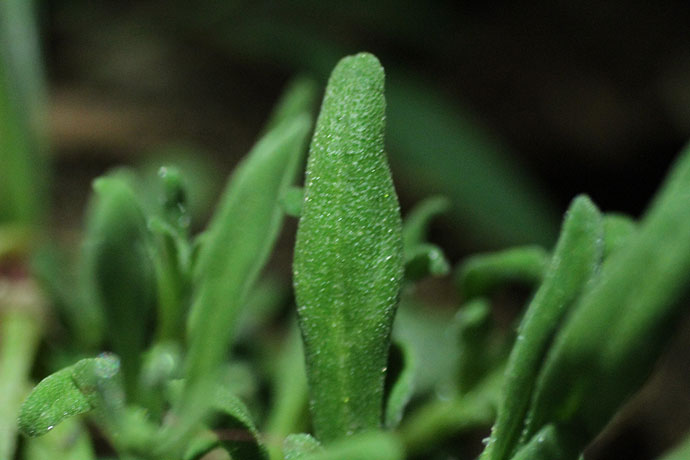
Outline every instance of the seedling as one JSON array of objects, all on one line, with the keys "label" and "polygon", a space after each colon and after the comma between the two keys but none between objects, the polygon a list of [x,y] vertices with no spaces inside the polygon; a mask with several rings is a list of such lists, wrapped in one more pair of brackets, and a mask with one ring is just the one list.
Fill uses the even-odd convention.
[{"label": "seedling", "polygon": [[[432,197],[402,218],[385,151],[385,81],[383,67],[372,54],[362,53],[342,59],[331,73],[311,138],[315,85],[302,80],[289,88],[254,148],[232,174],[204,232],[192,231],[185,172],[170,165],[160,170],[158,186],[145,188],[140,173],[131,169],[113,171],[95,181],[79,266],[80,296],[62,298],[53,275],[43,272],[44,288],[60,309],[61,324],[72,338],[41,361],[55,372],[45,376],[26,397],[14,425],[14,414],[0,413],[3,439],[12,439],[17,427],[26,438],[21,458],[37,459],[48,450],[54,458],[84,460],[112,458],[158,460],[215,458],[222,454],[236,460],[384,459],[466,457],[471,446],[443,441],[466,430],[492,427],[481,460],[575,460],[646,379],[668,338],[690,282],[690,149],[684,150],[641,220],[601,212],[587,196],[576,196],[566,213],[555,248],[521,247],[470,257],[459,264],[455,275],[464,304],[454,314],[429,313],[414,296],[414,284],[423,277],[447,275],[451,268],[441,249],[426,240],[429,222],[450,205],[443,197]],[[293,268],[294,301],[283,315],[277,314],[286,295],[261,273],[288,216],[298,217]],[[534,292],[514,334],[495,327],[492,314],[493,292],[510,283],[521,283]],[[1,303],[0,381],[27,371],[11,367],[12,309]],[[303,188],[297,184],[309,144]],[[13,447],[0,452],[11,459]]]}]

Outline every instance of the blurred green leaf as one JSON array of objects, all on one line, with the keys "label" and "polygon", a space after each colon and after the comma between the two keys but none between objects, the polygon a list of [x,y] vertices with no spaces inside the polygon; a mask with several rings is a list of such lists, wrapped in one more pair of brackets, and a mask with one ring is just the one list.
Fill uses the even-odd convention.
[{"label": "blurred green leaf", "polygon": [[491,310],[488,300],[481,298],[476,298],[461,307],[453,319],[453,323],[451,327],[457,336],[458,342],[457,379],[458,389],[461,394],[466,393],[475,387],[486,375],[492,365],[491,346],[490,342],[492,329]]},{"label": "blurred green leaf", "polygon": [[690,437],[686,437],[680,444],[672,448],[668,452],[661,456],[658,460],[685,460],[690,458]]},{"label": "blurred green leaf", "polygon": [[580,453],[570,450],[569,444],[562,434],[558,432],[553,425],[547,425],[542,429],[525,445],[516,452],[511,458],[511,460],[550,460],[554,459],[565,460],[577,460]]},{"label": "blurred green leaf", "polygon": [[306,76],[299,76],[290,81],[284,90],[279,101],[275,106],[264,128],[264,132],[267,132],[284,122],[292,119],[304,113],[312,114],[316,106],[320,89],[316,81]]},{"label": "blurred green leaf", "polygon": [[[392,341],[389,356],[389,360],[386,379],[392,383],[390,388],[386,395],[384,418],[384,427],[391,429],[397,427],[402,419],[404,411],[413,394],[414,390],[415,376],[417,372],[417,358],[414,354],[413,348],[408,344],[396,341]],[[395,367],[397,367],[397,373]]]},{"label": "blurred green leaf", "polygon": [[406,453],[410,456],[427,452],[448,437],[469,430],[488,428],[495,416],[496,401],[503,379],[503,368],[501,367],[491,373],[468,394],[436,395],[414,410],[404,420],[399,429],[399,433],[406,447]]},{"label": "blurred green leaf", "polygon": [[14,454],[18,426],[17,421],[20,412],[21,402],[29,385],[30,373],[39,345],[43,323],[42,312],[37,309],[39,299],[23,284],[13,285],[4,280],[0,280],[3,292],[0,296],[0,458],[12,458]]},{"label": "blurred green leaf", "polygon": [[304,200],[304,189],[300,187],[289,187],[282,196],[281,200],[281,204],[286,214],[293,217],[299,217],[301,216]]},{"label": "blurred green leaf", "polygon": [[389,107],[387,114],[389,147],[391,154],[391,161],[398,178],[425,192],[441,194],[450,198],[452,215],[459,217],[474,240],[488,246],[499,247],[508,244],[551,244],[555,236],[555,213],[552,206],[536,186],[535,182],[516,161],[513,153],[475,119],[431,87],[399,73],[390,72],[387,92]]},{"label": "blurred green leaf", "polygon": [[47,182],[44,137],[44,92],[35,19],[35,2],[27,0],[5,0],[0,3],[0,165],[0,222],[20,222],[24,224],[35,224],[45,214]]},{"label": "blurred green leaf", "polygon": [[433,218],[446,212],[450,207],[450,202],[446,197],[440,196],[435,196],[424,200],[413,208],[404,218],[402,234],[404,248],[408,250],[427,241],[428,228]]},{"label": "blurred green leaf", "polygon": [[158,214],[162,204],[165,200],[165,182],[160,176],[162,167],[177,169],[180,173],[181,184],[184,189],[185,207],[185,218],[182,222],[187,224],[189,228],[196,228],[207,220],[216,199],[222,188],[224,178],[218,167],[211,160],[211,155],[202,149],[193,146],[182,144],[168,144],[146,153],[137,169],[141,174],[142,180],[137,184],[142,196],[147,202],[147,214]]},{"label": "blurred green leaf", "polygon": [[304,341],[314,429],[318,439],[326,443],[359,432],[378,428],[382,422],[383,388],[391,328],[402,278],[403,261],[400,210],[383,149],[385,107],[383,70],[374,55],[362,53],[342,59],[334,70],[328,84],[311,147],[307,168],[304,206],[297,233],[293,271],[299,321]]},{"label": "blurred green leaf", "polygon": [[476,297],[487,295],[500,286],[510,283],[520,283],[535,287],[543,278],[549,259],[549,255],[543,248],[535,246],[528,246],[509,249],[493,253],[473,255],[461,263],[456,272],[456,283],[461,294],[465,300],[470,300]]},{"label": "blurred green leaf", "polygon": [[184,334],[184,326],[191,289],[191,248],[188,236],[161,217],[155,216],[148,220],[148,229],[151,235],[152,253],[152,262],[155,270],[158,317],[156,336],[158,341],[182,341]]},{"label": "blurred green leaf", "polygon": [[219,446],[219,440],[217,435],[211,430],[203,430],[191,439],[183,456],[183,460],[200,460],[210,452]]},{"label": "blurred green leaf", "polygon": [[411,281],[419,280],[427,276],[444,276],[450,272],[450,265],[443,252],[438,246],[432,244],[424,243],[415,246],[410,250],[405,252],[405,278]]},{"label": "blurred green leaf", "polygon": [[580,195],[573,200],[565,217],[561,234],[542,282],[527,310],[518,330],[518,335],[507,364],[504,387],[499,408],[497,420],[492,430],[490,441],[482,455],[482,459],[495,460],[507,459],[515,449],[522,431],[525,415],[529,406],[532,390],[550,341],[561,320],[571,305],[589,281],[597,274],[603,254],[603,216],[587,196]]},{"label": "blurred green leaf", "polygon": [[[308,398],[308,391],[302,343],[299,330],[296,323],[290,329],[287,337],[277,357],[277,362],[271,374],[272,387],[271,408],[266,424],[266,436],[270,458],[274,460],[282,460],[283,456],[290,458],[285,446],[292,445],[288,442],[289,434],[303,428]],[[296,437],[293,441],[297,441]]]},{"label": "blurred green leaf", "polygon": [[154,309],[157,301],[155,276],[146,221],[137,196],[130,184],[133,180],[126,170],[96,179],[93,185],[95,193],[89,208],[84,245],[83,261],[85,276],[85,288],[88,294],[87,301],[95,303],[103,311],[106,322],[105,331],[112,348],[121,358],[125,388],[129,398],[135,398],[142,352],[146,343],[148,330],[147,319]]},{"label": "blurred green leaf", "polygon": [[212,404],[213,409],[218,412],[221,417],[217,423],[220,445],[234,458],[245,460],[268,460],[268,453],[260,438],[259,434],[247,408],[242,401],[224,387],[218,387],[214,402]]},{"label": "blurred green leaf", "polygon": [[281,456],[280,459],[289,460],[300,460],[311,454],[323,452],[324,450],[320,443],[310,435],[305,433],[299,433],[297,434],[291,434],[286,437],[283,446],[284,457]]},{"label": "blurred green leaf", "polygon": [[64,324],[69,332],[69,339],[73,341],[76,349],[86,353],[95,351],[102,339],[103,313],[99,306],[88,301],[83,290],[74,288],[78,284],[79,276],[76,262],[70,255],[55,244],[48,243],[35,249],[31,262],[32,274],[40,284],[44,292],[50,300],[59,318]]},{"label": "blurred green leaf", "polygon": [[634,220],[628,216],[620,214],[615,214],[607,213],[604,217],[604,258],[607,258],[625,244],[636,229],[636,224]]},{"label": "blurred green leaf", "polygon": [[395,434],[388,432],[375,431],[362,433],[335,442],[327,446],[321,451],[303,455],[296,457],[300,460],[370,460],[374,459],[381,460],[401,460],[405,458],[402,444]]},{"label": "blurred green leaf", "polygon": [[96,458],[92,444],[87,431],[76,419],[66,419],[48,433],[37,438],[32,438],[27,441],[24,453],[25,460],[44,460],[50,458],[58,458],[61,460],[92,460]]},{"label": "blurred green leaf", "polygon": [[456,378],[453,374],[455,364],[458,357],[458,346],[451,334],[446,333],[453,320],[453,312],[422,304],[407,296],[403,296],[396,315],[392,336],[394,340],[409,344],[412,348],[415,356],[424,357],[418,360],[417,370],[415,378],[415,394],[420,394],[437,391],[443,392],[442,388],[448,386]]},{"label": "blurred green leaf", "polygon": [[195,285],[194,299],[188,322],[189,352],[186,361],[187,390],[179,409],[183,421],[168,440],[177,445],[183,438],[177,430],[187,433],[205,414],[207,387],[214,382],[221,362],[236,331],[237,323],[247,294],[257,278],[270,253],[282,225],[283,217],[278,201],[285,188],[293,183],[302,162],[304,148],[311,123],[308,115],[302,115],[276,127],[263,137],[233,173],[203,240],[194,271]]}]

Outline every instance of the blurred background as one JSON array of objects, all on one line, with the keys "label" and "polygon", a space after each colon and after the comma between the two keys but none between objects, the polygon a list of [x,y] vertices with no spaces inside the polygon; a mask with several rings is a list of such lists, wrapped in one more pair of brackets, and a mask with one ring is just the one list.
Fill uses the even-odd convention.
[{"label": "blurred background", "polygon": [[[197,172],[199,209],[209,211],[228,173],[252,145],[285,85],[298,74],[311,77],[322,85],[339,57],[365,50],[377,55],[386,69],[388,106],[387,149],[404,212],[422,198],[437,193],[451,198],[453,209],[432,228],[432,240],[444,248],[453,264],[474,252],[527,243],[553,245],[563,212],[575,194],[585,192],[605,211],[618,211],[639,217],[673,159],[690,137],[690,13],[687,2],[608,2],[355,0],[348,2],[313,0],[277,1],[159,0],[44,0],[36,3],[48,99],[48,148],[53,174],[50,184],[50,219],[59,240],[77,242],[92,178],[119,164],[152,165],[175,158]],[[651,382],[588,452],[587,459],[650,459],[690,430],[689,333],[677,336]],[[287,229],[272,267],[288,280],[294,226]],[[426,287],[442,305],[458,302],[449,280],[439,280]],[[208,215],[200,211],[195,226],[202,227]]]}]

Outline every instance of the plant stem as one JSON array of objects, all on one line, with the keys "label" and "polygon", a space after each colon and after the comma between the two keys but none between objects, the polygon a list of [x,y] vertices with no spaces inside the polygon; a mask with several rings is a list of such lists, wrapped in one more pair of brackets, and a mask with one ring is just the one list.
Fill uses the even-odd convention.
[{"label": "plant stem", "polygon": [[12,459],[15,447],[18,412],[27,389],[29,372],[32,366],[40,335],[41,323],[38,307],[40,301],[34,284],[27,281],[9,282],[0,278],[0,377],[0,436],[0,459]]}]

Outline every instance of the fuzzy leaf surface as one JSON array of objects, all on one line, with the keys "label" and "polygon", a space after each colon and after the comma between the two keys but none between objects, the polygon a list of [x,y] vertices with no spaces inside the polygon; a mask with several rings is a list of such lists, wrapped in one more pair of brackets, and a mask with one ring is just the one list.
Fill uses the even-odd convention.
[{"label": "fuzzy leaf surface", "polygon": [[383,69],[373,55],[363,53],[340,60],[329,81],[311,146],[306,178],[305,201],[298,229],[293,270],[299,322],[304,341],[314,427],[318,439],[326,443],[357,432],[379,428],[382,421],[383,389],[391,328],[403,274],[401,219],[397,198],[384,152],[384,124],[385,110]]}]

